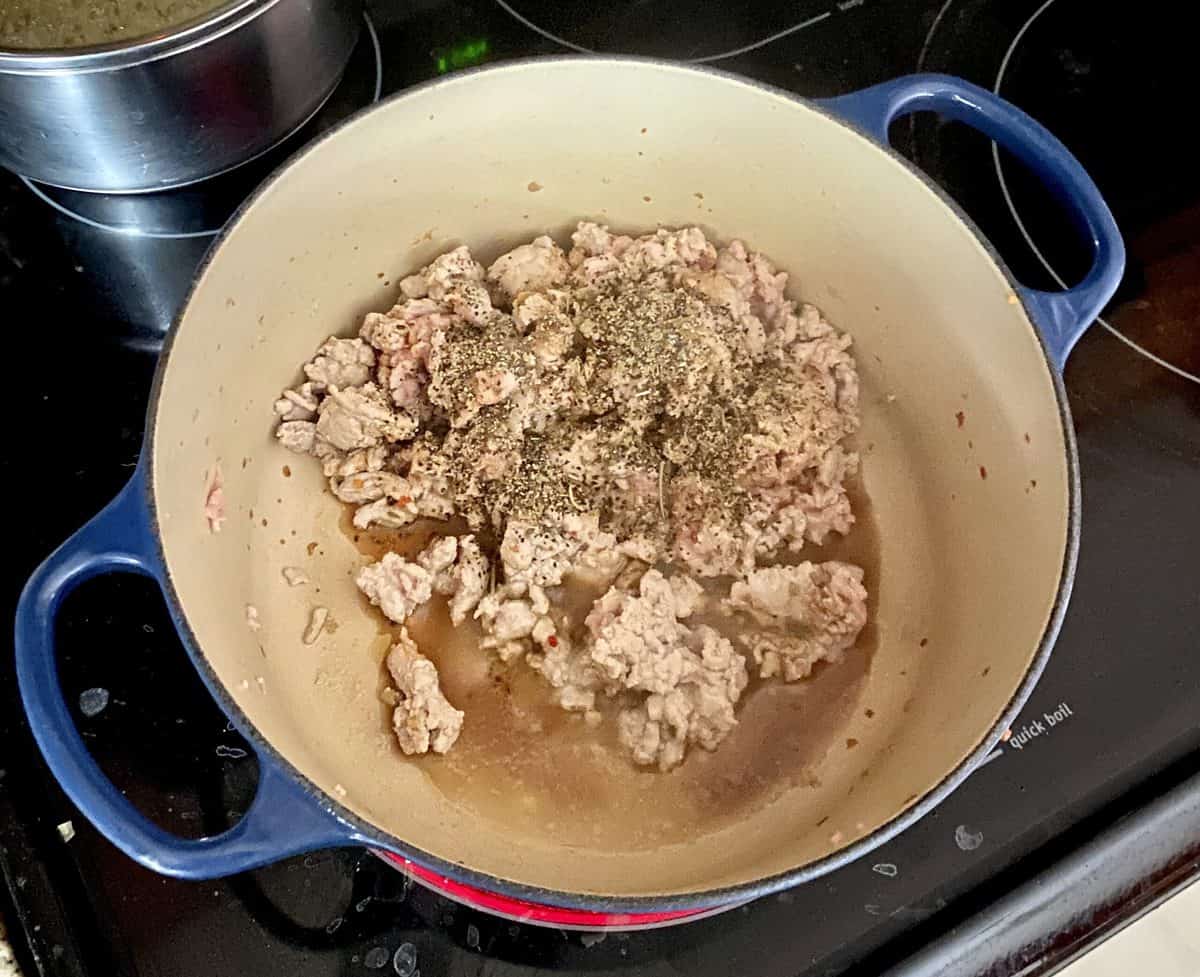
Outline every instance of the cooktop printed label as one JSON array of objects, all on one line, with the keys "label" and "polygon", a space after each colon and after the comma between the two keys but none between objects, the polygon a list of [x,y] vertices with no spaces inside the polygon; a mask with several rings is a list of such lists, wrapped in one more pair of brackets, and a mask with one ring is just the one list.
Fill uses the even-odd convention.
[{"label": "cooktop printed label", "polygon": [[1044,711],[1038,716],[1033,718],[1022,717],[1022,725],[1013,727],[1012,734],[1006,743],[1010,748],[1020,751],[1033,744],[1039,739],[1048,735],[1055,729],[1073,717],[1074,712],[1065,700],[1052,709]]}]

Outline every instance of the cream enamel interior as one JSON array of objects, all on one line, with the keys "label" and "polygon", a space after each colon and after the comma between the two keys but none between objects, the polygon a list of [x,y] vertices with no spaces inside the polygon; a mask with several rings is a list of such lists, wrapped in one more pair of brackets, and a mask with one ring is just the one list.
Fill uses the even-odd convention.
[{"label": "cream enamel interior", "polygon": [[[1053,610],[1068,544],[1069,468],[1053,382],[1036,337],[1004,276],[972,232],[926,185],[892,157],[805,104],[727,77],[653,63],[577,60],[514,66],[458,77],[383,104],[308,151],[252,202],[204,271],[170,348],[154,421],[152,480],[166,560],[185,616],[204,656],[254,725],[298,770],[369,822],[422,850],[501,878],[563,891],[632,896],[690,892],[745,882],[810,863],[880,827],[943,780],[985,738],[1028,672]],[[540,232],[562,235],[580,216],[600,219],[627,231],[696,222],[722,241],[739,236],[793,273],[792,289],[853,335],[863,382],[863,477],[881,536],[880,571],[873,580],[878,646],[855,708],[816,772],[819,785],[795,788],[741,821],[656,852],[564,848],[535,824],[491,823],[448,801],[393,746],[378,705],[380,636],[350,580],[363,558],[339,528],[339,509],[315,469],[273,443],[271,403],[305,357],[330,333],[350,334],[366,311],[389,307],[399,278],[454,244],[467,241],[485,259]],[[209,534],[202,512],[207,472],[220,461],[230,519],[220,535]],[[340,627],[313,649],[299,642],[310,607],[316,601],[330,608]],[[321,594],[286,588],[279,571],[290,564],[307,568]],[[246,604],[258,607],[264,628],[255,634],[244,623]]]}]

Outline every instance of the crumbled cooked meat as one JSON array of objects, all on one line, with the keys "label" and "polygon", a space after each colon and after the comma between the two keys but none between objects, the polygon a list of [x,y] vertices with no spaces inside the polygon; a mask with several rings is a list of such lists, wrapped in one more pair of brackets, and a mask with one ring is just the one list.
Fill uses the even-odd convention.
[{"label": "crumbled cooked meat", "polygon": [[452,623],[457,626],[467,620],[477,607],[488,586],[489,561],[482,551],[473,535],[467,535],[458,538],[458,550],[454,563],[439,573],[435,586],[435,590],[449,598],[449,611]]},{"label": "crumbled cooked meat", "polygon": [[528,602],[521,600],[509,600],[497,605],[488,630],[499,641],[508,641],[529,636],[538,620]]},{"label": "crumbled cooked meat", "polygon": [[325,629],[329,619],[329,610],[324,607],[314,607],[311,613],[309,622],[301,639],[305,645],[312,645],[318,640]]},{"label": "crumbled cooked meat", "polygon": [[484,279],[484,268],[474,260],[466,246],[459,247],[440,256],[418,274],[405,278],[401,283],[401,292],[410,298],[429,297],[434,300],[442,300],[456,285],[466,282],[481,283]]},{"label": "crumbled cooked meat", "polygon": [[571,270],[565,254],[551,238],[543,236],[535,239],[532,243],[519,246],[496,260],[488,269],[487,278],[492,282],[511,300],[523,292],[542,291],[562,284],[566,281]]},{"label": "crumbled cooked meat", "polygon": [[355,475],[376,473],[384,471],[389,462],[389,448],[384,445],[377,445],[370,448],[355,450],[343,457],[332,459],[325,465],[327,477],[343,479]]},{"label": "crumbled cooked meat", "polygon": [[845,563],[832,561],[821,564],[806,562],[792,566],[773,566],[755,570],[743,581],[734,582],[724,606],[730,611],[745,615],[764,629],[743,633],[740,641],[753,655],[763,678],[781,674],[787,682],[806,678],[818,661],[839,661],[846,650],[853,646],[867,619],[867,596],[861,568]]},{"label": "crumbled cooked meat", "polygon": [[454,505],[449,496],[448,478],[442,472],[440,462],[429,457],[426,449],[419,443],[408,449],[407,475],[376,479],[364,478],[359,484],[350,479],[350,484],[341,483],[335,489],[335,493],[344,498],[347,493],[355,493],[364,498],[382,492],[378,498],[359,507],[352,520],[356,528],[365,529],[375,525],[390,529],[401,529],[420,518],[445,519],[454,513]]},{"label": "crumbled cooked meat", "polygon": [[485,635],[480,645],[483,650],[494,651],[503,662],[510,662],[532,648],[531,638],[541,619],[550,622],[546,613],[550,608],[541,589],[514,582],[482,597],[474,613]]},{"label": "crumbled cooked meat", "polygon": [[476,608],[487,587],[489,563],[472,534],[459,537],[449,536],[436,538],[417,556],[417,564],[433,576],[433,591],[449,598],[449,608],[452,624],[461,624]]},{"label": "crumbled cooked meat", "polygon": [[587,652],[608,683],[621,689],[651,693],[636,707],[622,711],[618,728],[620,741],[631,751],[636,762],[669,770],[683,760],[687,745],[694,742],[706,749],[715,749],[736,724],[734,707],[747,683],[745,663],[726,638],[705,624],[693,629],[680,622],[694,613],[701,590],[693,581],[669,580],[653,568],[642,575],[637,596],[611,589],[596,604],[585,623],[592,637]]},{"label": "crumbled cooked meat", "polygon": [[[562,708],[602,722],[601,697],[619,699],[618,738],[637,763],[669,769],[682,761],[690,745],[712,750],[731,732],[750,657],[763,677],[801,678],[820,660],[836,660],[856,639],[867,614],[861,569],[844,564],[772,565],[851,530],[855,519],[847,486],[860,464],[848,441],[858,430],[858,377],[850,342],[813,308],[786,297],[788,276],[737,240],[719,249],[697,228],[664,229],[633,238],[581,221],[566,253],[549,236],[515,247],[485,268],[462,246],[402,280],[396,305],[364,316],[357,338],[327,340],[303,368],[304,379],[276,402],[277,438],[286,448],[318,458],[333,495],[354,508],[354,527],[404,531],[420,520],[460,520],[471,533],[437,537],[412,561],[391,552],[358,573],[357,586],[397,624],[436,594],[446,598],[452,623],[482,630],[481,646],[505,663],[539,672]],[[589,612],[563,598],[570,589],[598,595]],[[725,601],[709,595],[736,577]]]},{"label": "crumbled cooked meat", "polygon": [[693,644],[699,643],[700,665],[692,669],[689,679],[667,693],[653,693],[637,708],[623,710],[618,719],[618,737],[631,752],[636,763],[657,766],[661,770],[668,770],[682,762],[688,745],[693,742],[707,750],[715,750],[737,723],[734,707],[747,683],[744,660],[735,652],[727,639],[721,638],[712,628],[702,627],[693,634]]},{"label": "crumbled cooked meat", "polygon": [[452,622],[461,624],[475,608],[486,587],[489,564],[472,535],[460,537],[449,536],[436,538],[411,563],[393,552],[385,553],[379,561],[361,569],[356,579],[357,587],[393,622],[402,623],[419,607],[428,601],[435,592],[449,597]]},{"label": "crumbled cooked meat", "polygon": [[690,617],[703,608],[705,602],[704,597],[704,589],[697,581],[684,575],[676,575],[669,578],[668,582],[671,588],[674,602],[674,609],[676,617],[683,619]]},{"label": "crumbled cooked meat", "polygon": [[611,589],[597,601],[584,622],[593,639],[589,654],[607,680],[624,688],[653,692],[667,692],[676,687],[692,665],[686,643],[690,631],[680,623],[680,611],[690,609],[677,607],[676,590],[658,570],[649,570],[641,579],[637,595]]},{"label": "crumbled cooked meat", "polygon": [[342,478],[331,478],[331,485],[334,495],[342,501],[357,505],[386,498],[394,500],[411,497],[412,490],[407,479],[394,473],[383,471],[365,471]]},{"label": "crumbled cooked meat", "polygon": [[308,454],[313,453],[316,441],[316,423],[305,420],[284,420],[276,430],[276,437],[285,448],[294,452]]},{"label": "crumbled cooked meat", "polygon": [[464,713],[450,705],[441,690],[438,674],[434,663],[420,653],[406,630],[402,628],[396,642],[388,653],[386,664],[398,697],[393,714],[393,728],[402,751],[407,755],[422,754],[429,752],[444,754],[453,746],[462,728]]},{"label": "crumbled cooked meat", "polygon": [[385,616],[396,623],[403,623],[419,607],[429,600],[433,593],[433,574],[417,563],[410,563],[397,554],[389,551],[378,562],[362,568],[357,575],[356,584],[374,605],[378,606]]},{"label": "crumbled cooked meat", "polygon": [[566,711],[588,712],[594,708],[596,693],[605,690],[606,683],[602,674],[585,650],[577,649],[566,634],[558,633],[553,622],[547,619],[544,625],[540,620],[531,636],[536,642],[539,650],[526,656],[526,662],[548,682],[555,691],[558,703]]},{"label": "crumbled cooked meat", "polygon": [[295,587],[307,585],[310,581],[308,574],[301,568],[291,566],[283,568],[282,575],[289,587]]},{"label": "crumbled cooked meat", "polygon": [[537,645],[525,660],[556,689],[558,704],[567,711],[592,712],[597,693],[645,694],[638,706],[625,709],[619,722],[619,737],[638,763],[669,769],[682,761],[688,743],[713,750],[736,724],[733,709],[748,681],[744,661],[727,640],[709,626],[689,628],[681,622],[696,611],[702,589],[693,581],[666,577],[653,568],[642,576],[637,594],[611,589],[596,603],[585,622],[587,633],[582,643],[575,643],[529,600],[503,594],[483,599],[478,612],[488,636],[483,644],[510,658]]},{"label": "crumbled cooked meat", "polygon": [[379,499],[358,507],[352,520],[355,528],[366,529],[377,526],[386,529],[400,529],[415,521],[420,515],[410,500],[404,504],[394,503],[387,499]]},{"label": "crumbled cooked meat", "polygon": [[282,421],[310,421],[315,417],[322,393],[313,382],[307,381],[294,390],[285,390],[275,405],[275,411],[280,417]]},{"label": "crumbled cooked meat", "polygon": [[344,390],[332,387],[318,409],[316,435],[337,449],[343,451],[373,447],[383,442],[394,442],[406,440],[416,433],[417,423],[410,417],[393,409],[380,389],[372,382],[358,387],[351,387]]},{"label": "crumbled cooked meat", "polygon": [[221,467],[219,462],[214,464],[209,477],[205,496],[204,513],[210,532],[219,533],[226,518]]},{"label": "crumbled cooked meat", "polygon": [[499,551],[507,579],[515,583],[528,582],[541,586],[551,586],[560,583],[571,565],[572,559],[578,552],[582,545],[556,529],[551,529],[529,522],[513,520],[508,522]]},{"label": "crumbled cooked meat", "polygon": [[435,577],[449,568],[455,561],[458,551],[458,541],[455,536],[438,537],[430,542],[417,557],[417,563]]},{"label": "crumbled cooked meat", "polygon": [[331,337],[304,368],[304,373],[315,387],[327,389],[332,387],[345,388],[359,386],[371,379],[376,360],[375,350],[361,339],[343,339]]}]

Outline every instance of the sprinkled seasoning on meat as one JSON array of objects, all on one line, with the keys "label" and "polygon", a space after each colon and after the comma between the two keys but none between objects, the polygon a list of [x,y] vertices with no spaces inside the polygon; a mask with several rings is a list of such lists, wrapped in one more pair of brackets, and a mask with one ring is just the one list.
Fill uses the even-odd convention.
[{"label": "sprinkled seasoning on meat", "polygon": [[[354,509],[355,527],[405,530],[419,520],[458,520],[411,561],[392,552],[360,570],[356,584],[389,620],[401,625],[436,594],[447,599],[452,624],[481,630],[480,653],[540,674],[557,704],[597,725],[607,716],[634,762],[669,771],[695,746],[715,750],[737,724],[736,709],[750,677],[799,681],[820,661],[836,662],[854,645],[868,614],[862,569],[845,563],[795,563],[794,555],[851,531],[855,520],[846,486],[860,463],[849,442],[858,428],[858,377],[850,341],[813,308],[786,297],[787,275],[737,241],[718,249],[698,228],[663,229],[635,238],[583,221],[565,250],[547,236],[519,246],[484,268],[466,247],[455,248],[403,281],[394,307],[367,315],[356,338],[327,340],[302,370],[304,380],[276,401],[277,437],[286,448],[317,458],[335,496]],[[397,705],[396,733],[405,752],[446,752],[457,738],[463,716],[441,696],[435,667],[404,633],[388,661]],[[585,587],[593,596],[590,612],[570,614],[559,604],[565,587]]]}]

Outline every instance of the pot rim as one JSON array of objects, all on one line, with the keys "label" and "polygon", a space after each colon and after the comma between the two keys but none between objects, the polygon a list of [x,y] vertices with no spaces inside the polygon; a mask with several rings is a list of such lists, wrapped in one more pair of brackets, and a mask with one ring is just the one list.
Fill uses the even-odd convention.
[{"label": "pot rim", "polygon": [[54,48],[8,48],[0,46],[0,74],[29,74],[102,71],[123,69],[184,52],[211,42],[237,29],[285,0],[224,0],[216,8],[194,20],[188,21],[163,33],[151,33],[134,39],[80,47]]},{"label": "pot rim", "polygon": [[163,344],[150,395],[143,448],[147,474],[143,488],[165,597],[185,649],[213,698],[256,751],[262,763],[271,762],[318,804],[352,827],[354,842],[387,850],[453,879],[496,894],[552,907],[600,912],[640,913],[707,909],[770,895],[813,880],[849,864],[905,831],[946,799],[996,746],[1024,705],[1045,668],[1064,619],[1073,584],[1080,540],[1081,488],[1076,439],[1064,383],[1028,306],[1022,301],[1027,327],[1036,338],[1054,393],[1066,453],[1068,494],[1066,538],[1059,580],[1047,623],[1024,677],[996,721],[983,732],[977,746],[929,790],[857,841],[824,857],[779,873],[735,885],[658,895],[624,896],[569,892],[505,879],[432,854],[376,827],[325,792],[280,754],[254,726],[207,660],[187,620],[168,565],[154,497],[156,416],[165,376],[176,337],[195,292],[221,245],[236,229],[243,215],[298,161],[369,114],[408,96],[458,84],[489,72],[514,72],[576,63],[624,65],[708,76],[797,103],[855,134],[873,150],[883,152],[918,178],[979,242],[1017,296],[1022,294],[1015,277],[973,221],[936,183],[902,155],[807,98],[781,88],[723,70],[646,57],[613,55],[557,55],[523,58],[466,70],[407,88],[353,114],[292,155],[244,201],[209,247]]}]

